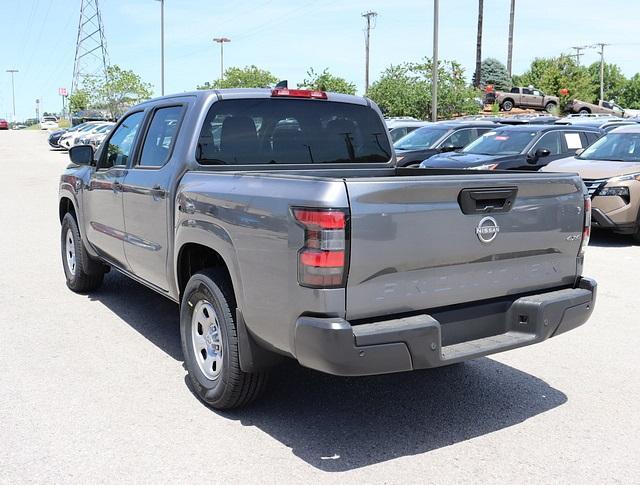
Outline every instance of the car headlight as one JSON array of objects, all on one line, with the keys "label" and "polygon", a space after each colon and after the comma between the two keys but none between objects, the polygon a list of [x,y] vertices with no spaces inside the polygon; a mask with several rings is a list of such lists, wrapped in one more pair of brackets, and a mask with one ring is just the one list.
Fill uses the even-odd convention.
[{"label": "car headlight", "polygon": [[610,178],[610,182],[617,182],[628,181],[633,180],[640,181],[640,173],[631,173],[633,174],[629,174],[612,178],[611,180]]},{"label": "car headlight", "polygon": [[604,187],[595,195],[600,196],[617,196],[623,198],[628,205],[630,200],[629,187],[613,187]]},{"label": "car headlight", "polygon": [[468,169],[477,170],[495,170],[495,168],[499,165],[496,163],[492,163],[494,164],[485,164],[477,166],[468,167]]}]

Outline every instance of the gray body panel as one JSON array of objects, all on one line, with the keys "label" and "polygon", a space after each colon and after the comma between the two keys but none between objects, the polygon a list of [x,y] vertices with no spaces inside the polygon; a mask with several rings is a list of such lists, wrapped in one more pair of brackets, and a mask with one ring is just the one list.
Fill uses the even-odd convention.
[{"label": "gray body panel", "polygon": [[[582,184],[574,178],[492,175],[446,176],[347,180],[352,216],[351,265],[347,290],[347,318],[360,319],[388,313],[401,313],[573,284],[576,274],[576,257],[579,251],[580,239],[567,240],[582,233]],[[512,210],[492,215],[499,225],[500,231],[494,241],[488,244],[481,242],[474,231],[485,214],[463,214],[456,200],[462,188],[470,188],[518,186],[518,194]]]},{"label": "gray body panel", "polygon": [[[296,357],[296,321],[305,316],[348,320],[367,319],[574,285],[582,268],[578,256],[582,226],[582,183],[577,176],[567,174],[459,172],[455,175],[432,174],[425,170],[407,174],[396,174],[394,154],[388,163],[368,166],[344,164],[316,166],[200,166],[196,161],[196,147],[200,130],[209,107],[219,99],[269,97],[269,92],[262,89],[195,93],[157,100],[141,105],[147,114],[157,105],[178,102],[188,105],[170,160],[160,169],[118,168],[109,176],[94,167],[70,166],[61,179],[60,198],[72,202],[88,252],[176,302],[180,299],[177,267],[182,249],[194,243],[214,250],[224,262],[231,277],[239,311],[251,335],[264,347]],[[297,256],[303,244],[305,230],[292,219],[291,207],[340,208],[350,211],[350,256],[347,288],[323,289],[305,288],[298,283]],[[512,211],[494,215],[500,226],[500,233],[492,244],[482,244],[474,232],[482,215],[463,215],[457,199],[460,189],[515,186],[519,191]],[[329,101],[350,102],[378,108],[366,99],[329,94]],[[112,190],[114,177],[123,184],[122,192]]]}]

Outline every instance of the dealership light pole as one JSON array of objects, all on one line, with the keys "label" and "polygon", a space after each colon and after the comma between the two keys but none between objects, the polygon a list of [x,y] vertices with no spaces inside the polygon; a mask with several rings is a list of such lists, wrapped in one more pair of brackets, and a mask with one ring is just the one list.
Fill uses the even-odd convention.
[{"label": "dealership light pole", "polygon": [[609,45],[610,44],[602,43],[598,43],[594,45],[600,47],[600,100],[604,100],[604,47]]},{"label": "dealership light pole", "polygon": [[223,47],[225,42],[226,43],[231,42],[230,38],[222,37],[212,39],[216,42],[220,44],[220,80],[222,81],[224,77],[224,51]]},{"label": "dealership light pole", "polygon": [[11,74],[12,94],[13,117],[13,121],[15,122],[16,118],[15,95],[14,74],[20,72],[16,69],[7,69],[6,72]]},{"label": "dealership light pole", "polygon": [[437,121],[437,101],[438,79],[438,28],[439,6],[439,0],[434,0],[434,16],[433,39],[432,74],[432,92],[431,115],[433,122]]},{"label": "dealership light pole", "polygon": [[165,95],[165,81],[164,77],[165,73],[164,60],[164,0],[156,0],[160,2],[161,18],[161,95]]}]

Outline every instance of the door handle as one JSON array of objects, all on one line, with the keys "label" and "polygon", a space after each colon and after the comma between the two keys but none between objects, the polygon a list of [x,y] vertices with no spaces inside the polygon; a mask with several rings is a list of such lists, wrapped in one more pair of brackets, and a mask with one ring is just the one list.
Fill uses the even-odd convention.
[{"label": "door handle", "polygon": [[114,192],[122,192],[123,190],[123,185],[119,182],[115,181],[117,182],[113,182],[112,187]]},{"label": "door handle", "polygon": [[151,189],[152,194],[154,199],[165,198],[167,193],[159,184],[155,184]]}]

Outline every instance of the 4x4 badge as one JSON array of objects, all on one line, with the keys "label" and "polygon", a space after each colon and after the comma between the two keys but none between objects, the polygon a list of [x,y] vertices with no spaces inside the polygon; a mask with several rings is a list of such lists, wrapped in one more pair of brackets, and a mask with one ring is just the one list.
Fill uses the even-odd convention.
[{"label": "4x4 badge", "polygon": [[493,241],[497,236],[500,230],[499,226],[494,218],[488,216],[480,220],[476,229],[476,234],[479,240],[484,243],[489,243]]}]

